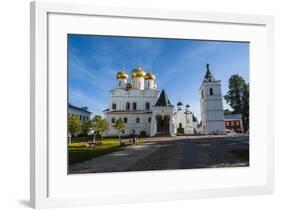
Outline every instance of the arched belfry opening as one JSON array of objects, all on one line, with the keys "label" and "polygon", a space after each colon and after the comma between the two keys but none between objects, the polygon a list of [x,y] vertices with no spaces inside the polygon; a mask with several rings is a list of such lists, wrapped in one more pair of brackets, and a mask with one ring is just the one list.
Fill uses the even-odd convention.
[{"label": "arched belfry opening", "polygon": [[157,128],[157,135],[169,135],[170,133],[169,127],[170,121],[170,116],[166,115],[164,116],[158,115],[156,116]]}]

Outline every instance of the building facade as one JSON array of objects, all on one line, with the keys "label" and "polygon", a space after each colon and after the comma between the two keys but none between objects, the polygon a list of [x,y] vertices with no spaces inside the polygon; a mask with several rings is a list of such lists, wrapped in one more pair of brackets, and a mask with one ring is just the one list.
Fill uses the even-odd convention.
[{"label": "building facade", "polygon": [[106,135],[111,136],[118,135],[118,131],[114,128],[115,123],[117,119],[122,119],[126,125],[122,135],[144,135],[148,136],[163,135],[168,135],[172,136],[176,135],[178,126],[181,126],[187,134],[192,132],[193,128],[192,113],[191,111],[181,110],[175,110],[174,107],[169,100],[167,95],[163,89],[160,94],[157,89],[156,78],[154,74],[150,72],[146,73],[140,66],[131,71],[131,82],[128,81],[129,77],[125,72],[124,69],[117,73],[116,77],[117,81],[117,87],[109,92],[109,97],[110,105],[108,109],[104,111],[105,117],[109,124],[109,128]]},{"label": "building facade", "polygon": [[226,130],[230,132],[240,133],[244,131],[243,130],[242,115],[240,114],[226,114],[225,116],[224,114],[224,118],[225,126]]},{"label": "building facade", "polygon": [[199,90],[200,92],[200,102],[202,126],[201,131],[204,134],[225,134],[224,117],[223,104],[221,88],[221,82],[220,80],[216,80],[212,74],[209,68],[209,64],[207,64],[206,67],[206,73],[203,81],[201,86]]},{"label": "building facade", "polygon": [[89,111],[87,107],[79,107],[69,104],[68,105],[68,116],[74,115],[78,116],[81,121],[83,121],[91,119],[92,112]]}]

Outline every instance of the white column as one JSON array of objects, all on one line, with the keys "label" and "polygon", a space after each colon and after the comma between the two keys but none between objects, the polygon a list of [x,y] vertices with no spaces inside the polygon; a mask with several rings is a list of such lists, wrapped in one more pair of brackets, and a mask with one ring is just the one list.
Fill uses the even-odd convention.
[{"label": "white column", "polygon": [[155,136],[156,132],[157,126],[154,114],[152,115],[151,124],[151,129],[150,134],[151,138],[153,136]]},{"label": "white column", "polygon": [[175,136],[176,131],[174,130],[176,129],[174,116],[170,116],[170,121],[169,126],[170,134],[171,136]]}]

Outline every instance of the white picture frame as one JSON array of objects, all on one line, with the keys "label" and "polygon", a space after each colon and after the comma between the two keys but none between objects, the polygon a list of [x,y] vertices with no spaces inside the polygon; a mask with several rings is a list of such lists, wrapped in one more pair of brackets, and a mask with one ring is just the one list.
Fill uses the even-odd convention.
[{"label": "white picture frame", "polygon": [[[30,145],[31,149],[30,198],[32,207],[41,208],[118,203],[153,201],[230,196],[272,193],[274,188],[274,179],[273,175],[274,165],[274,119],[274,100],[273,41],[273,18],[269,16],[253,15],[208,13],[181,11],[172,11],[132,8],[105,7],[73,3],[54,3],[41,1],[31,3],[31,86],[31,114],[30,118],[31,126],[31,140]],[[259,27],[262,31],[261,39],[257,41],[264,50],[264,54],[254,55],[261,59],[251,60],[251,67],[259,68],[258,60],[262,63],[263,70],[251,71],[251,82],[253,82],[253,92],[263,91],[263,98],[255,94],[251,94],[255,103],[250,102],[252,107],[251,114],[258,110],[263,109],[263,113],[260,117],[261,121],[253,123],[253,128],[263,128],[262,133],[256,133],[258,129],[254,129],[250,141],[253,148],[252,162],[248,172],[244,170],[220,169],[213,171],[204,171],[204,175],[217,176],[225,176],[237,173],[253,174],[253,172],[258,172],[257,177],[247,177],[256,181],[248,185],[239,180],[239,176],[232,186],[214,184],[206,188],[197,186],[200,180],[194,178],[202,172],[188,172],[193,179],[194,185],[189,191],[186,187],[174,189],[167,184],[167,192],[161,188],[153,192],[149,187],[140,191],[128,191],[125,185],[120,194],[113,190],[111,195],[106,194],[98,196],[92,196],[93,191],[85,189],[85,195],[77,196],[61,191],[56,194],[54,185],[64,181],[60,179],[56,180],[56,174],[51,170],[59,166],[59,159],[56,164],[52,160],[54,147],[49,142],[50,135],[49,131],[52,127],[49,120],[49,99],[53,97],[49,86],[52,78],[49,73],[50,64],[48,59],[52,56],[49,51],[50,31],[52,21],[49,16],[53,14],[58,15],[67,15],[75,20],[81,17],[123,18],[133,20],[157,20],[163,23],[171,21],[180,25],[186,22],[197,24],[219,24],[223,27],[241,26],[245,28]],[[174,178],[184,182],[187,175],[185,170],[181,171],[174,170],[163,172],[135,172],[128,174],[116,174],[129,179],[140,174],[145,177],[153,175],[156,179],[164,176]],[[75,180],[89,180],[91,175],[75,176]],[[256,158],[256,151],[262,151],[260,159]],[[97,176],[101,179],[111,175],[99,174]],[[263,89],[255,83],[259,83],[263,79]],[[62,69],[61,73],[65,75],[66,69]],[[209,35],[209,39],[212,40],[216,38]],[[58,146],[57,152],[62,148]],[[126,30],[121,33],[126,35]],[[230,41],[234,38],[229,36]],[[145,33],[139,35],[144,37]],[[64,150],[60,153],[66,154]],[[79,187],[78,191],[84,189]],[[57,21],[64,21],[64,18]],[[64,192],[67,196],[62,196]],[[259,104],[255,102],[264,102]],[[255,53],[254,49],[251,53]],[[62,89],[66,87],[62,85]]]}]

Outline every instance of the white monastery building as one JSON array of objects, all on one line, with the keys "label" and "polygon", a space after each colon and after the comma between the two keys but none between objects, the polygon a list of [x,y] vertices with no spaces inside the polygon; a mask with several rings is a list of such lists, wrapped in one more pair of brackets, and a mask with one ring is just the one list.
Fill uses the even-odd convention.
[{"label": "white monastery building", "polygon": [[[177,134],[192,134],[197,133],[197,128],[198,126],[197,119],[191,111],[189,105],[184,106],[182,102],[178,102],[177,109],[173,106],[164,90],[160,93],[157,89],[156,76],[150,72],[147,73],[139,66],[131,71],[131,82],[129,82],[129,78],[124,69],[116,73],[117,87],[109,92],[110,104],[109,109],[104,110],[105,117],[109,124],[109,128],[106,135],[111,136],[118,135],[118,131],[114,128],[115,123],[117,119],[123,119],[125,126],[123,133],[123,135],[141,135],[145,136],[167,135],[174,136]],[[209,70],[209,65],[207,65],[207,70],[205,78],[201,86],[200,91],[202,94],[202,98],[200,99],[203,130],[204,135],[216,132],[220,133],[224,133],[224,117],[223,113],[221,89],[220,81],[215,80]]]},{"label": "white monastery building", "polygon": [[78,116],[81,121],[83,121],[91,119],[92,114],[93,113],[89,111],[87,107],[78,107],[71,104],[68,104],[68,117],[72,115],[74,115]]}]

